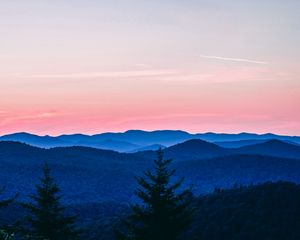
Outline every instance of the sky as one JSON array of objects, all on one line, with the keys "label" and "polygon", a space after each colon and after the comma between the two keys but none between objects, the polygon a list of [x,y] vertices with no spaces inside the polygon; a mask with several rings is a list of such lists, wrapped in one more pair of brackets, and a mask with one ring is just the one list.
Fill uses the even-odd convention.
[{"label": "sky", "polygon": [[179,129],[191,132],[225,132],[229,133],[248,132],[264,133],[269,132],[290,135],[300,135],[300,0],[185,0],[100,0],[0,0],[0,134],[25,131],[42,135],[58,135],[64,133],[84,133],[91,134],[110,131],[118,132],[133,129],[153,130],[158,129]]}]

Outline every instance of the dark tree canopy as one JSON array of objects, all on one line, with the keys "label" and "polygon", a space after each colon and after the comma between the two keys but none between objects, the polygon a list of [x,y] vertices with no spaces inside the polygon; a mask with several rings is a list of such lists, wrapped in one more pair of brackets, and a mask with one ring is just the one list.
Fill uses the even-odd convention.
[{"label": "dark tree canopy", "polygon": [[31,214],[29,217],[29,221],[31,225],[31,228],[29,232],[29,239],[36,239],[59,240],[73,240],[78,238],[78,233],[74,225],[76,219],[72,216],[66,216],[64,212],[65,209],[60,202],[61,198],[61,195],[59,195],[59,188],[52,177],[51,178],[50,169],[46,163],[43,170],[43,176],[40,180],[40,184],[36,186],[36,194],[31,196],[33,203],[25,204],[24,205],[29,211]]},{"label": "dark tree canopy", "polygon": [[225,190],[218,190],[211,194],[198,198],[195,203],[197,209],[195,215],[191,237],[201,240],[271,240],[296,240],[300,239],[300,185],[288,182],[271,182],[263,184],[244,187],[237,187],[233,189]]},{"label": "dark tree canopy", "polygon": [[[12,224],[14,225],[8,225],[0,226],[0,240],[8,240],[12,239],[13,233],[16,229],[16,224]],[[1,196],[3,194],[4,190],[4,188],[1,188],[0,191],[0,211],[5,208],[9,206],[9,205],[13,203],[16,197],[6,199],[2,199]]]},{"label": "dark tree canopy", "polygon": [[191,211],[189,207],[191,197],[191,193],[187,190],[179,192],[178,188],[180,187],[183,180],[172,182],[171,178],[174,174],[176,170],[170,170],[169,165],[172,161],[171,159],[165,160],[163,157],[163,152],[160,148],[157,153],[157,158],[154,162],[155,166],[154,171],[148,171],[144,172],[144,177],[136,177],[139,187],[136,191],[136,194],[142,202],[142,204],[136,204],[132,206],[132,213],[124,222],[125,230],[117,231],[117,235],[118,239],[147,240],[174,240],[179,239],[182,234],[187,228],[191,221]]},{"label": "dark tree canopy", "polygon": [[0,188],[0,211],[3,207],[4,208],[8,206],[15,200],[16,196],[11,198],[5,199],[4,200],[1,196],[3,193],[5,189],[3,188],[4,187]]}]

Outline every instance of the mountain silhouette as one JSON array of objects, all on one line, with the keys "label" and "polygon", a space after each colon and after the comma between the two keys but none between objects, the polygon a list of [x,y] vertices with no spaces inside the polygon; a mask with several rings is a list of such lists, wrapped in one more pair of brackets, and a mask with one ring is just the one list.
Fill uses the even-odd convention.
[{"label": "mountain silhouette", "polygon": [[237,148],[246,146],[251,145],[262,143],[263,143],[269,140],[256,140],[251,139],[247,140],[243,140],[231,141],[227,141],[213,142],[217,145],[226,148]]},{"label": "mountain silhouette", "polygon": [[144,151],[156,151],[161,148],[161,149],[165,149],[166,147],[160,144],[152,144],[154,145],[150,145],[143,147],[137,148],[133,150],[130,151],[130,153],[134,153]]},{"label": "mountain silhouette", "polygon": [[13,141],[30,144],[30,145],[39,147],[43,148],[47,148],[59,146],[68,146],[68,143],[56,137],[46,136],[40,136],[32,134],[31,134],[24,132],[20,132],[22,133],[17,133],[6,135],[0,137],[0,141]]},{"label": "mountain silhouette", "polygon": [[239,148],[235,149],[234,152],[239,153],[254,154],[267,155],[279,157],[291,158],[295,158],[300,159],[300,146],[277,140],[270,140],[265,142],[257,144],[246,146]]},{"label": "mountain silhouette", "polygon": [[221,147],[215,144],[211,143],[198,139],[192,139],[194,140],[189,140],[182,143],[177,144],[173,146],[166,148],[164,152],[167,157],[170,157],[176,160],[176,159],[181,160],[185,160],[210,158],[220,156],[227,155],[231,152],[229,150]]},{"label": "mountain silhouette", "polygon": [[[250,141],[265,141],[275,139],[292,143],[296,143],[300,144],[300,137],[287,136],[283,136],[271,134],[261,134],[263,135],[247,133],[233,134],[211,133],[202,133],[192,134],[178,130],[163,130],[153,131],[129,130],[129,131],[117,133],[104,133],[92,135],[76,134],[53,136],[42,136],[26,133],[17,133],[5,135],[0,137],[0,141],[16,141],[26,143],[36,147],[48,148],[66,146],[83,146],[107,149],[122,152],[132,152],[139,148],[149,150],[151,145],[161,145],[167,147],[193,139],[200,139],[209,142],[217,142],[218,145],[231,148],[234,144],[238,147],[249,145]],[[225,142],[233,142],[231,143],[223,143]]]},{"label": "mountain silhouette", "polygon": [[[129,154],[108,150],[104,150],[87,147],[59,147],[48,149],[44,149],[17,142],[8,142],[2,141],[0,145],[0,179],[1,185],[6,187],[6,191],[8,195],[19,193],[19,200],[27,200],[26,196],[34,191],[34,183],[38,182],[43,164],[47,161],[51,168],[54,176],[60,184],[65,196],[65,201],[72,203],[90,202],[111,200],[122,202],[132,200],[134,190],[136,186],[135,177],[153,165],[152,159],[149,159],[149,153],[153,154],[153,160],[156,156],[154,151],[146,151],[146,155],[142,157],[141,152]],[[300,182],[300,160],[296,159],[249,154],[236,154],[210,143],[199,140],[191,140],[165,149],[166,155],[176,157],[172,165],[176,170],[176,177],[186,176],[185,186],[194,185],[195,194],[210,192],[216,187],[230,188],[235,184],[246,184],[282,180]],[[189,150],[192,154],[187,154],[183,152]]]}]

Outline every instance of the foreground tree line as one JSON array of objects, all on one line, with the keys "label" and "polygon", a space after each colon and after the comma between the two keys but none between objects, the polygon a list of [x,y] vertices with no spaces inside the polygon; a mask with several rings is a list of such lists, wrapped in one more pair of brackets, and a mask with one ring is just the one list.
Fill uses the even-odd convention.
[{"label": "foreground tree line", "polygon": [[[154,161],[155,167],[153,171],[146,171],[143,177],[137,177],[136,179],[140,187],[136,190],[136,194],[143,203],[132,205],[132,214],[125,218],[120,226],[114,230],[116,238],[122,240],[130,239],[159,240],[174,240],[178,239],[191,223],[192,211],[190,207],[191,199],[191,194],[189,190],[178,192],[177,190],[181,185],[182,179],[176,182],[171,183],[171,178],[174,174],[176,170],[170,170],[169,165],[172,160],[164,160],[162,149],[157,152],[157,159]],[[18,221],[14,226],[3,226],[0,235],[0,239],[6,240],[15,238],[15,237],[34,240],[73,240],[80,239],[81,230],[76,225],[76,216],[66,216],[65,209],[61,202],[61,197],[59,187],[51,176],[49,167],[46,163],[43,169],[43,176],[37,186],[35,195],[30,196],[33,202],[21,204],[30,213],[26,218],[26,223],[21,225]],[[8,199],[0,202],[0,208],[8,206],[15,199]]]},{"label": "foreground tree line", "polygon": [[[214,193],[198,197],[193,196],[191,189],[182,190],[181,186],[183,179],[176,181],[173,177],[175,170],[170,169],[171,160],[163,158],[163,152],[159,149],[152,171],[146,171],[142,177],[135,177],[139,187],[135,190],[140,202],[131,205],[131,211],[116,222],[112,222],[113,234],[109,239],[126,240],[179,240],[183,239],[192,240],[241,240],[264,239],[293,240],[300,239],[300,186],[292,183],[281,182],[275,183],[267,183],[257,186],[242,187],[238,186],[230,190],[224,190],[216,189]],[[15,240],[19,239],[30,240],[66,240],[87,239],[90,230],[77,225],[77,221],[80,216],[76,217],[66,213],[66,208],[62,203],[62,196],[58,187],[51,175],[49,167],[45,164],[42,177],[36,187],[36,193],[29,198],[33,201],[21,204],[29,215],[12,225],[0,226],[0,240]],[[17,196],[9,199],[0,200],[0,210],[5,208],[14,203]],[[100,240],[101,238],[90,238]]]}]

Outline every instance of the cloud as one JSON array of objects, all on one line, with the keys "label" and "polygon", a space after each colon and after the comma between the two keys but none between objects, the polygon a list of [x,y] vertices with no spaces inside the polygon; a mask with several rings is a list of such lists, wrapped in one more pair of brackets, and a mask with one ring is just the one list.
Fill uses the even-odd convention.
[{"label": "cloud", "polygon": [[35,116],[34,117],[40,118],[44,118],[51,117],[56,115],[56,113],[52,112],[46,112],[38,114]]},{"label": "cloud", "polygon": [[41,112],[43,113],[39,113],[30,115],[19,116],[11,118],[11,119],[16,120],[24,120],[31,119],[42,118],[46,118],[51,117],[56,115],[56,113],[52,112]]},{"label": "cloud", "polygon": [[253,60],[249,59],[237,58],[233,58],[217,56],[204,55],[200,55],[201,58],[213,59],[226,61],[237,62],[243,62],[247,63],[260,64],[265,65],[269,64],[269,62]]},{"label": "cloud", "polygon": [[43,112],[41,113],[40,113],[29,115],[14,116],[10,117],[5,117],[1,119],[0,120],[0,126],[11,123],[11,122],[29,120],[36,119],[49,118],[54,116],[57,115],[55,112]]},{"label": "cloud", "polygon": [[210,81],[214,80],[212,79],[217,76],[215,73],[180,73],[176,75],[162,76],[158,79],[161,81],[168,82],[182,82],[186,84],[189,83],[197,83],[199,82],[208,80]]},{"label": "cloud", "polygon": [[27,78],[31,78],[48,79],[65,78],[63,79],[70,78],[70,79],[77,78],[99,78],[103,77],[108,78],[114,78],[139,77],[160,76],[165,75],[174,74],[177,72],[173,70],[138,70],[136,71],[122,71],[100,72],[94,72],[76,73],[54,74],[45,74],[23,75],[19,75],[16,77]]},{"label": "cloud", "polygon": [[160,115],[142,116],[127,117],[120,120],[120,119],[113,121],[109,122],[112,123],[115,127],[115,125],[119,125],[121,126],[128,123],[138,123],[138,124],[142,122],[151,122],[163,120],[169,121],[170,119],[172,120],[176,119],[201,118],[214,118],[219,117],[223,114],[218,113],[206,112],[202,113],[197,113],[193,114],[188,113],[184,113]]},{"label": "cloud", "polygon": [[134,67],[141,68],[149,68],[153,67],[149,64],[142,63],[138,63],[134,65]]}]

